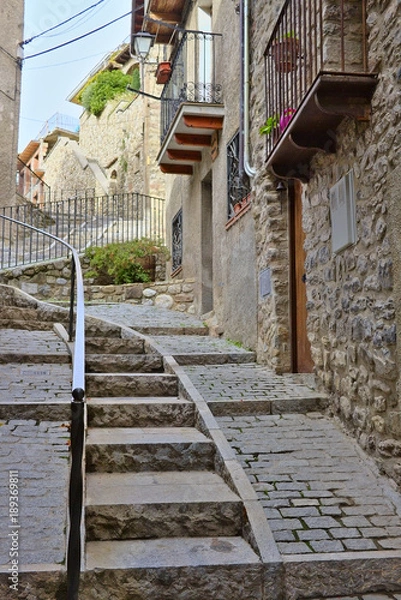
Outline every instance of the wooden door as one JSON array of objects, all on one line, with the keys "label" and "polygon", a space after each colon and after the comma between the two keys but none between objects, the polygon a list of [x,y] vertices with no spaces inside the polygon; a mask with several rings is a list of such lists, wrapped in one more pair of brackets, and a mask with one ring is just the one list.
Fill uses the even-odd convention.
[{"label": "wooden door", "polygon": [[305,264],[305,260],[306,254],[304,248],[305,233],[302,227],[302,209],[301,186],[297,181],[289,187],[290,219],[290,228],[291,280],[292,347],[292,360],[294,372],[311,372],[313,368],[310,345],[307,335],[306,285]]}]

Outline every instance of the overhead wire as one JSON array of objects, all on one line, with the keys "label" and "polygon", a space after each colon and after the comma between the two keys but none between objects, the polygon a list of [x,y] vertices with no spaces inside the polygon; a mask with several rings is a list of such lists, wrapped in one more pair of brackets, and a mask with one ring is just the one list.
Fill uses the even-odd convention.
[{"label": "overhead wire", "polygon": [[117,18],[87,33],[49,49],[30,55],[24,58],[24,61],[33,58],[52,52],[60,48],[64,47],[89,36],[109,26],[126,17],[131,14],[131,10]]},{"label": "overhead wire", "polygon": [[24,46],[30,43],[34,40],[54,30],[71,21],[87,12],[92,9],[106,1],[104,0],[98,0],[98,2],[90,6],[76,14],[52,27],[34,36],[23,41],[20,45]]},{"label": "overhead wire", "polygon": [[[98,10],[92,10],[89,14],[81,15],[76,21],[71,23],[69,27],[63,29],[62,31],[51,34],[47,34],[44,36],[46,40],[49,39],[62,36],[67,34],[81,27],[86,23],[95,17],[98,13],[104,9],[111,0],[103,0],[104,4],[96,9]],[[92,5],[95,7],[98,5]],[[78,17],[80,13],[76,16]]]}]

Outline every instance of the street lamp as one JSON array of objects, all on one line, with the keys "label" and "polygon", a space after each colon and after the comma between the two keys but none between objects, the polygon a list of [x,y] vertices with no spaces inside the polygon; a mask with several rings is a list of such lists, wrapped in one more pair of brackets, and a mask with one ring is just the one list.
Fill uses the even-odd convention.
[{"label": "street lamp", "polygon": [[133,54],[138,57],[141,62],[144,62],[148,56],[150,50],[154,43],[155,36],[154,36],[147,32],[141,31],[133,35],[132,44]]}]

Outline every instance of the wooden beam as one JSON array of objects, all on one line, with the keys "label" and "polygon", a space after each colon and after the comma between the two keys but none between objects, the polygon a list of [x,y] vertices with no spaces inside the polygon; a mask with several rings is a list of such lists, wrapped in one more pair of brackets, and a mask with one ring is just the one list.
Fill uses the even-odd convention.
[{"label": "wooden beam", "polygon": [[184,123],[187,127],[191,127],[195,128],[217,130],[222,130],[223,126],[223,117],[204,116],[194,115],[184,115]]},{"label": "wooden beam", "polygon": [[188,165],[171,164],[163,163],[159,165],[162,172],[168,174],[193,175],[193,171],[192,166]]},{"label": "wooden beam", "polygon": [[167,149],[167,153],[168,157],[172,160],[191,162],[200,162],[202,159],[202,155],[200,151],[181,150],[171,149]]},{"label": "wooden beam", "polygon": [[204,147],[211,146],[211,142],[212,138],[210,135],[201,135],[191,134],[177,133],[174,135],[176,143],[183,145],[187,145]]}]

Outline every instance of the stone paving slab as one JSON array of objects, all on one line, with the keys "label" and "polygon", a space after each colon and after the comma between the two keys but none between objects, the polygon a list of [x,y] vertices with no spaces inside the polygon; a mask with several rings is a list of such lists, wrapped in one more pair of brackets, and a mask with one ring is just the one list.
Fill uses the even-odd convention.
[{"label": "stone paving slab", "polygon": [[[38,362],[38,357],[46,357],[52,362],[69,362],[69,355],[65,344],[53,331],[33,331],[10,329],[0,329],[0,362],[13,362],[13,359],[17,362],[22,362],[26,356],[32,355],[36,362]],[[10,356],[14,357],[10,360]]]},{"label": "stone paving slab", "polygon": [[280,400],[287,401],[299,398],[315,398],[319,395],[313,387],[312,380],[310,384],[306,383],[304,377],[295,375],[277,375],[263,366],[254,363],[246,364],[185,366],[185,371],[206,402],[217,402],[240,401],[255,399],[260,399],[276,401]]},{"label": "stone paving slab", "polygon": [[305,415],[299,414],[216,418],[219,424],[238,457],[261,503],[280,552],[285,555],[395,550],[401,549],[401,494],[396,491],[389,480],[379,474],[373,462],[363,454],[356,442],[345,434],[334,421],[316,413]]},{"label": "stone paving slab", "polygon": [[6,403],[11,404],[21,402],[39,402],[46,403],[71,401],[71,368],[69,364],[27,363],[10,363],[4,365],[0,364],[0,403]]},{"label": "stone paving slab", "polygon": [[185,330],[189,330],[195,328],[200,330],[204,329],[204,333],[207,334],[207,329],[204,325],[201,320],[194,316],[188,314],[152,306],[125,304],[110,304],[88,305],[85,309],[87,314],[133,328],[139,331],[142,331],[150,328],[155,329],[159,328],[166,329],[166,333],[173,329],[178,329],[177,333],[185,333]]},{"label": "stone paving slab", "polygon": [[162,349],[164,354],[197,354],[208,353],[231,354],[240,354],[253,356],[253,353],[243,348],[239,347],[233,343],[221,338],[205,336],[188,335],[184,336],[175,335],[173,336],[152,336],[152,341],[156,343]]},{"label": "stone paving slab", "polygon": [[[0,565],[6,565],[9,561],[9,552],[14,550],[18,552],[19,565],[24,565],[44,563],[51,564],[61,563],[65,560],[67,511],[67,499],[69,468],[69,429],[65,422],[25,420],[0,421]],[[10,498],[18,498],[12,505]]]}]

